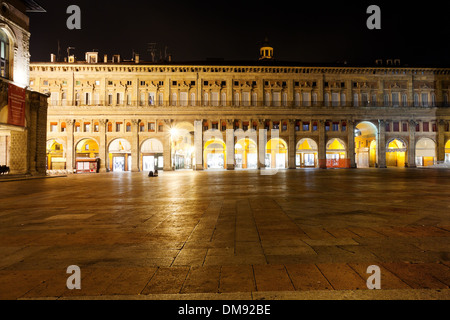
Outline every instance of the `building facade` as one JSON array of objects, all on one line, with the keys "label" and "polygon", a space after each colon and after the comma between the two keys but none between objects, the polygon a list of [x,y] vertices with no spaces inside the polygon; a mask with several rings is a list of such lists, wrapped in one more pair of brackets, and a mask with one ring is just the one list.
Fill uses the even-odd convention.
[{"label": "building facade", "polygon": [[22,174],[45,175],[46,171],[46,149],[47,115],[48,97],[43,94],[29,90],[30,55],[29,50],[29,41],[30,37],[28,12],[43,12],[42,8],[32,0],[22,1],[16,0],[0,1],[0,166],[8,166],[10,174]]},{"label": "building facade", "polygon": [[[47,170],[65,170],[69,172],[137,171],[190,169],[199,170],[225,169],[300,168],[411,167],[432,165],[450,160],[450,110],[449,105],[450,83],[450,69],[401,67],[395,62],[383,66],[369,67],[327,66],[304,66],[263,59],[255,63],[147,64],[136,59],[132,61],[122,61],[118,57],[100,62],[96,53],[88,53],[84,62],[77,62],[72,58],[67,62],[31,63],[30,85],[33,90],[50,95],[47,128]],[[272,58],[273,52],[263,51]]]}]

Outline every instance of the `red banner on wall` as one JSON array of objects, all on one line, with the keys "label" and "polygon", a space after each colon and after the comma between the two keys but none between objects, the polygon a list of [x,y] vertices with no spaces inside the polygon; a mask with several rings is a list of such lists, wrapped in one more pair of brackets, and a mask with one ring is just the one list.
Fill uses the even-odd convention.
[{"label": "red banner on wall", "polygon": [[26,94],[26,90],[11,84],[9,84],[8,93],[8,124],[18,126],[25,127],[25,110]]}]

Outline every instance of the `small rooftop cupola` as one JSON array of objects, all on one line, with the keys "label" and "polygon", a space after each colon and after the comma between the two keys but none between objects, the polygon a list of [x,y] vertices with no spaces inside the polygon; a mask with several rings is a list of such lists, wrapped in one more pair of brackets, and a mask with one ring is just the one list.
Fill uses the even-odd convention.
[{"label": "small rooftop cupola", "polygon": [[266,36],[265,40],[260,49],[260,56],[259,60],[273,60],[274,54],[274,49],[270,45],[267,37]]}]

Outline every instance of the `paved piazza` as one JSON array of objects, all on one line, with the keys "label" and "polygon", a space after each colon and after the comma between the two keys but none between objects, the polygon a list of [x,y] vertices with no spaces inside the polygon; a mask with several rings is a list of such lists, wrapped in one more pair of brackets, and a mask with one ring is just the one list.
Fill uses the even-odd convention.
[{"label": "paved piazza", "polygon": [[[149,178],[143,173],[113,173],[1,182],[0,225],[0,299],[58,298],[62,299],[95,298],[164,299],[329,299],[364,298],[372,299],[429,298],[450,299],[450,170],[434,169],[354,169],[350,170],[286,170],[274,175],[261,175],[259,171],[197,171],[161,172],[158,178]],[[66,289],[67,267],[75,264],[81,268],[81,290]],[[381,267],[381,290],[367,290],[367,268],[370,264]]]}]

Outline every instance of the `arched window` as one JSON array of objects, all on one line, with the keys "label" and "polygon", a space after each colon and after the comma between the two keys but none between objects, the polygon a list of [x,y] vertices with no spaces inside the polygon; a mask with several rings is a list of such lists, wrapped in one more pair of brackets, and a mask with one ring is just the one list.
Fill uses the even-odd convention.
[{"label": "arched window", "polygon": [[227,104],[227,97],[226,93],[222,93],[221,96],[221,105],[224,106]]},{"label": "arched window", "polygon": [[345,93],[341,93],[341,106],[346,106],[346,95]]},{"label": "arched window", "polygon": [[312,101],[314,106],[316,106],[318,102],[318,97],[317,93],[313,93],[312,96]]},{"label": "arched window", "polygon": [[252,106],[257,106],[257,93],[252,93]]},{"label": "arched window", "polygon": [[0,30],[0,76],[4,78],[9,78],[9,39],[7,35],[4,31]]},{"label": "arched window", "polygon": [[406,94],[403,94],[402,97],[402,106],[406,107],[408,103],[408,99]]},{"label": "arched window", "polygon": [[300,106],[300,93],[297,92],[295,95],[295,106],[298,107]]},{"label": "arched window", "polygon": [[356,92],[353,96],[353,106],[358,107],[359,105],[359,96]]},{"label": "arched window", "polygon": [[325,106],[329,106],[330,98],[329,93],[325,93],[324,98],[324,102]]}]

